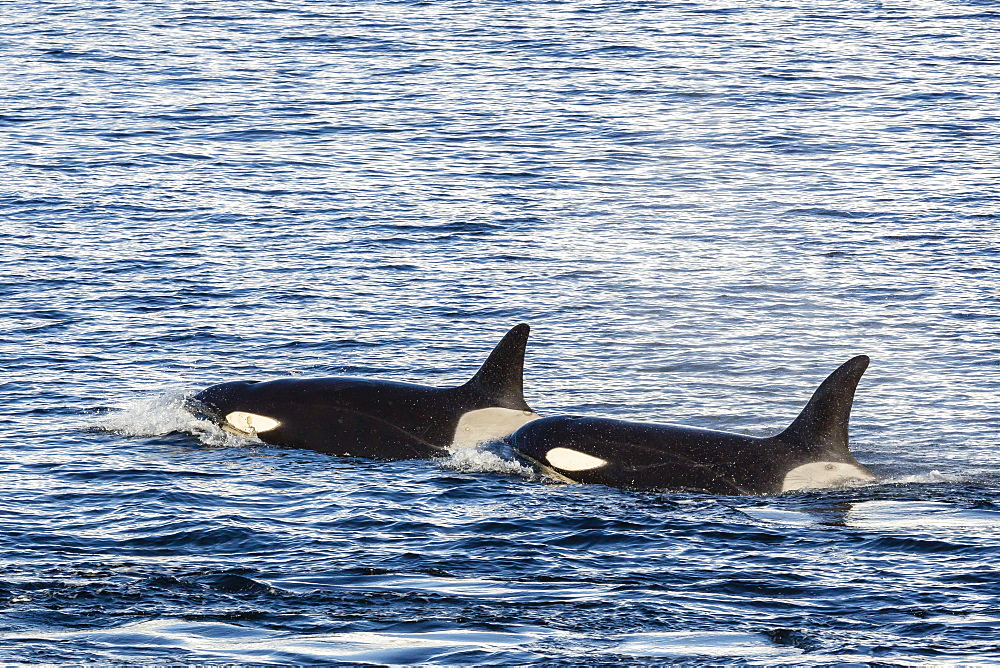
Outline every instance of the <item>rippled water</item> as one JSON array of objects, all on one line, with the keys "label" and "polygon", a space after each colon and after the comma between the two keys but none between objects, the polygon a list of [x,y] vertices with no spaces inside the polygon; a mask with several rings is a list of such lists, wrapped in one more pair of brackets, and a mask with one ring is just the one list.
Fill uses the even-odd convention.
[{"label": "rippled water", "polygon": [[[0,658],[8,662],[588,663],[686,661],[755,663],[958,663],[999,661],[1000,412],[998,260],[1000,63],[995,48],[1000,6],[995,0],[813,3],[657,2],[81,2],[29,0],[1,7],[0,291],[3,447],[0,462]],[[887,482],[864,488],[772,497],[658,494],[546,483],[493,446],[440,461],[383,463],[339,458],[230,439],[179,410],[184,394],[227,379],[348,374],[446,386],[467,380],[510,325],[530,322],[526,398],[543,416],[574,412],[768,434],[786,426],[825,375],[855,353],[873,357],[852,413],[853,450]]]}]

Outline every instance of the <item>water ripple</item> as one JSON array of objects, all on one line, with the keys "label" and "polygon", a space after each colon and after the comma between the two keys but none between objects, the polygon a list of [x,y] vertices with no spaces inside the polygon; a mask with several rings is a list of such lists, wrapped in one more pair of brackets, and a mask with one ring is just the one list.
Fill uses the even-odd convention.
[{"label": "water ripple", "polygon": [[[1000,61],[988,54],[998,15],[991,0],[813,6],[719,2],[341,2],[280,6],[265,1],[103,4],[28,2],[5,7],[0,205],[3,428],[0,512],[0,658],[33,663],[159,663],[579,664],[666,662],[797,664],[995,662],[998,454],[997,293],[996,98]],[[827,372],[855,353],[873,357],[851,418],[854,449],[885,481],[855,489],[755,498],[645,493],[549,483],[493,445],[429,462],[380,463],[278,449],[233,437],[181,410],[185,395],[219,380],[348,374],[446,386],[467,381],[503,330],[520,321],[532,323],[525,382],[528,401],[544,415],[577,412],[767,434],[786,427]]]}]

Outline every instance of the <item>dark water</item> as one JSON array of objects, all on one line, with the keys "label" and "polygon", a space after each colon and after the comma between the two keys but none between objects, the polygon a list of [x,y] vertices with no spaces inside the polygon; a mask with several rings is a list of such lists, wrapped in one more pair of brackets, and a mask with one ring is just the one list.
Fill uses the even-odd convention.
[{"label": "dark water", "polygon": [[[24,2],[1,5],[0,68],[0,383],[0,659],[9,663],[170,662],[461,664],[665,662],[947,664],[1000,663],[999,299],[1000,3],[989,0],[794,3],[676,2]],[[229,439],[179,409],[184,393],[227,379],[348,374],[447,386],[467,379],[508,326],[531,323],[525,386],[529,403],[544,415],[574,412],[769,434],[787,425],[824,376],[855,353],[872,356],[852,417],[853,450],[886,482],[859,488],[769,498],[645,493],[544,483],[495,448],[459,453],[447,461],[387,463],[341,459]]]}]

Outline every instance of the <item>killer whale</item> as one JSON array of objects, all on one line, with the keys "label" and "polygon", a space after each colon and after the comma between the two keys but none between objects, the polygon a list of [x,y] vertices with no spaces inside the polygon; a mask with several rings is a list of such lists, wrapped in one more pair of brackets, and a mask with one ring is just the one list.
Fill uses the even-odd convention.
[{"label": "killer whale", "polygon": [[552,477],[568,482],[597,484],[630,489],[688,490],[722,494],[770,494],[835,486],[855,481],[873,481],[877,477],[855,459],[848,446],[848,424],[857,384],[869,364],[869,357],[860,354],[840,366],[816,390],[797,418],[782,432],[772,437],[761,438],[685,426],[642,423],[591,417],[558,416],[539,419],[520,428],[506,440],[516,454]]},{"label": "killer whale", "polygon": [[255,436],[267,444],[314,450],[331,454],[386,460],[420,459],[445,454],[452,448],[469,446],[505,437],[524,424],[539,417],[523,400],[523,360],[530,327],[520,323],[505,335],[470,381],[457,387],[439,388],[399,382],[347,377],[230,382],[214,385],[194,395],[188,402],[190,412],[213,421],[228,432],[247,437]]}]

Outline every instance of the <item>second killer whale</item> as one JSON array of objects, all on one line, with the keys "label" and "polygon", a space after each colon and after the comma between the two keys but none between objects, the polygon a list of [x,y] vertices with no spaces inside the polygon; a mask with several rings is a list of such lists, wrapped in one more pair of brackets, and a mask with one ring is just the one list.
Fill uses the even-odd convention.
[{"label": "second killer whale", "polygon": [[471,380],[457,387],[442,388],[406,383],[349,377],[315,378],[289,378],[267,381],[235,381],[212,386],[194,395],[188,402],[191,412],[208,418],[227,431],[246,437],[255,436],[267,444],[314,450],[328,454],[386,460],[421,459],[444,455],[454,448],[468,447],[505,437],[523,425],[539,417],[526,403],[523,394],[523,366],[529,326],[521,323],[509,330]]},{"label": "second killer whale", "polygon": [[857,384],[869,364],[869,357],[860,354],[840,366],[818,388],[789,428],[771,437],[761,438],[685,426],[644,423],[593,417],[559,416],[538,419],[518,429],[506,441],[517,455],[553,478],[568,482],[589,483],[636,490],[696,491],[723,494],[771,494],[873,481],[877,477],[855,459],[848,446],[848,424]]}]

